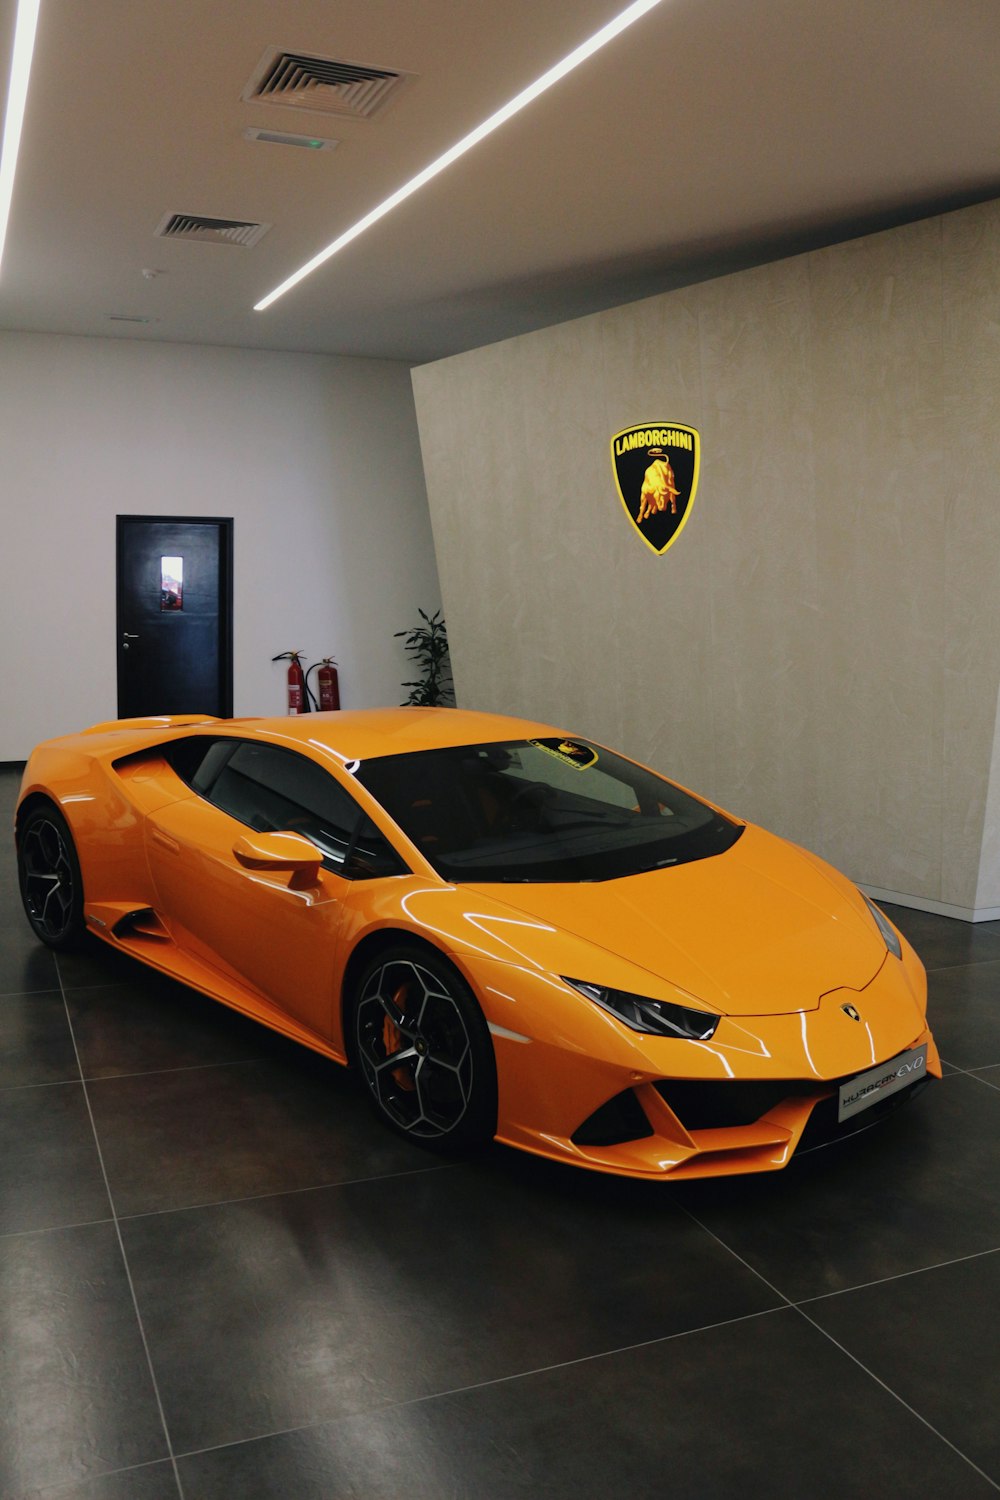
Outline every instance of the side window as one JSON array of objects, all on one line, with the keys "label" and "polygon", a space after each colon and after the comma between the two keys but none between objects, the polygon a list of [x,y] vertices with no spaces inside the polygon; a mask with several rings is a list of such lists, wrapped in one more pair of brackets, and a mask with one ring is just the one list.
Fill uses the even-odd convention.
[{"label": "side window", "polygon": [[366,814],[362,814],[361,821],[356,833],[354,844],[345,873],[350,878],[364,879],[409,872],[403,861]]},{"label": "side window", "polygon": [[202,795],[207,795],[210,788],[234,752],[234,742],[230,740],[218,740],[213,743],[201,760],[191,779],[190,783],[195,791]]},{"label": "side window", "polygon": [[219,739],[204,735],[196,735],[178,739],[162,747],[162,754],[176,774],[195,790],[203,794],[234,749],[236,742],[231,739]]},{"label": "side window", "polygon": [[403,863],[345,790],[320,766],[297,753],[262,743],[240,741],[221,765],[199,783],[212,755],[207,755],[191,785],[217,807],[257,831],[291,831],[303,834],[322,851],[326,867],[348,878],[366,878],[403,871]]}]

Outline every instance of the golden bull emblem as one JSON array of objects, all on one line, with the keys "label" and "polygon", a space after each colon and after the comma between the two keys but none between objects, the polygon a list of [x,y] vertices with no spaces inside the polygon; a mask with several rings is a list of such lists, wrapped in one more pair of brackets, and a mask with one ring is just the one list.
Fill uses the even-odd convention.
[{"label": "golden bull emblem", "polygon": [[618,495],[631,522],[647,546],[658,555],[664,553],[676,540],[687,521],[697,490],[700,462],[700,439],[697,430],[685,424],[662,422],[635,425],[616,434],[611,441],[612,463]]}]

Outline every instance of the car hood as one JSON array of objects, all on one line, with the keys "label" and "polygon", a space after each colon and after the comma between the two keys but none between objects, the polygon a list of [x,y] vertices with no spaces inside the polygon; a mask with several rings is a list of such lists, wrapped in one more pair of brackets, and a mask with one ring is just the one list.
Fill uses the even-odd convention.
[{"label": "car hood", "polygon": [[[886,947],[858,891],[840,874],[813,855],[750,824],[727,852],[679,866],[604,882],[571,884],[491,884],[473,887],[480,894],[538,922],[583,940],[593,952],[592,973],[572,972],[570,977],[615,985],[613,956],[674,986],[713,1011],[729,1015],[779,1014],[816,1008],[821,996],[835,989],[860,990],[872,980],[886,958]],[[534,941],[533,956],[555,966],[560,958],[556,934],[543,957]],[[579,963],[584,955],[575,942],[565,956]]]}]

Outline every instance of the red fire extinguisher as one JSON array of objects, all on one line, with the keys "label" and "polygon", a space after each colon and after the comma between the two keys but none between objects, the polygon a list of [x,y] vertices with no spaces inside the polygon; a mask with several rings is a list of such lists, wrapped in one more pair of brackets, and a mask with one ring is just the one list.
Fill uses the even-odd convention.
[{"label": "red fire extinguisher", "polygon": [[301,663],[301,653],[293,651],[286,651],[272,658],[272,661],[287,660],[289,664],[287,672],[287,714],[298,715],[309,711],[309,703],[304,672]]},{"label": "red fire extinguisher", "polygon": [[[318,707],[320,711],[338,710],[340,706],[339,685],[337,667],[334,658],[323,658],[322,662],[314,664],[306,674],[307,687],[309,678],[315,671],[318,691]],[[312,694],[314,704],[317,698]]]}]

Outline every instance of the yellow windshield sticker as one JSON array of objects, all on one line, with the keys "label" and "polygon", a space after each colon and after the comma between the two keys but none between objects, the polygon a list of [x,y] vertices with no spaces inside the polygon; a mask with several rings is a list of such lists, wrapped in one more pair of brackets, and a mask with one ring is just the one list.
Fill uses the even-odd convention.
[{"label": "yellow windshield sticker", "polygon": [[532,745],[551,755],[578,770],[585,770],[597,763],[599,753],[592,747],[578,741],[557,737],[529,741]]}]

